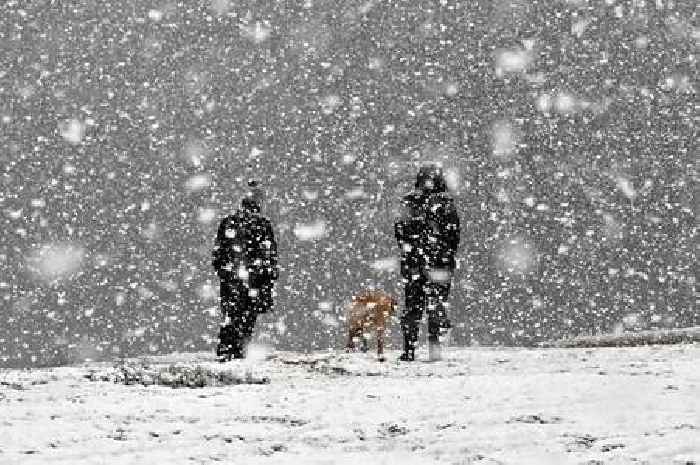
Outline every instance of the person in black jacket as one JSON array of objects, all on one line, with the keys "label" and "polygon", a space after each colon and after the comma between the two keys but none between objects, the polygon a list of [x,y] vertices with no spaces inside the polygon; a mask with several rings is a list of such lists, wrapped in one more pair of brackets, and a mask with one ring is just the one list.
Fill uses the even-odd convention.
[{"label": "person in black jacket", "polygon": [[447,315],[447,303],[452,277],[456,265],[455,257],[460,237],[460,222],[453,199],[447,193],[447,188],[444,176],[440,167],[431,164],[421,168],[418,173],[414,191],[402,199],[403,215],[395,225],[395,235],[401,250],[401,274],[405,284],[405,310],[401,320],[401,327],[404,338],[404,351],[400,359],[406,361],[412,361],[415,357],[415,346],[418,339],[419,325],[425,308],[428,315],[429,346],[431,359],[439,359],[439,338],[451,325]]},{"label": "person in black jacket", "polygon": [[221,361],[245,357],[245,349],[252,335],[255,323],[259,314],[269,311],[273,304],[273,282],[278,278],[277,247],[270,221],[260,214],[262,194],[255,181],[249,181],[251,190],[242,201],[241,208],[221,221],[217,234],[212,263],[220,279],[220,299],[221,309],[227,321],[221,328],[216,352]]}]

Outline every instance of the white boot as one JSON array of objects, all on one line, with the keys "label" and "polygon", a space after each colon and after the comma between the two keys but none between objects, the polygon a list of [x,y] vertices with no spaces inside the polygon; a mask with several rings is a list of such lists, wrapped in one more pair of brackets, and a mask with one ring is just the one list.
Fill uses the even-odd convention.
[{"label": "white boot", "polygon": [[442,360],[442,353],[440,341],[438,338],[432,339],[434,338],[429,338],[428,347],[428,355],[429,361],[434,362]]}]

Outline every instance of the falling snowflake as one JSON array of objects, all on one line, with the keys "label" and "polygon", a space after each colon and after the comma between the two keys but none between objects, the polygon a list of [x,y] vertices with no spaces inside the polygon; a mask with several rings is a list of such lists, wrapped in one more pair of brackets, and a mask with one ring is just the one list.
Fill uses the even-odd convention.
[{"label": "falling snowflake", "polygon": [[199,208],[197,215],[197,221],[203,224],[208,224],[216,219],[217,210],[213,208]]},{"label": "falling snowflake", "polygon": [[326,222],[322,220],[318,220],[311,223],[301,224],[297,224],[294,229],[294,233],[297,238],[302,241],[312,241],[320,239],[326,236],[327,230]]},{"label": "falling snowflake", "polygon": [[243,35],[257,44],[259,44],[265,41],[270,37],[271,33],[271,28],[259,22],[255,22],[255,25],[241,25],[240,27]]},{"label": "falling snowflake", "polygon": [[510,157],[516,151],[517,145],[517,134],[516,132],[509,122],[502,120],[497,122],[493,125],[492,132],[492,144],[494,157]]},{"label": "falling snowflake", "polygon": [[188,192],[195,192],[203,189],[211,185],[211,177],[207,174],[201,174],[190,177],[186,182],[185,187]]},{"label": "falling snowflake", "polygon": [[34,275],[43,280],[49,282],[58,281],[69,278],[81,269],[82,264],[86,254],[86,250],[81,245],[74,243],[56,243],[54,244],[46,244],[35,250],[30,253],[27,259],[27,264]]},{"label": "falling snowflake", "polygon": [[72,119],[59,124],[59,132],[62,137],[68,142],[74,145],[77,145],[81,143],[84,137],[85,133],[85,124],[77,119]]},{"label": "falling snowflake", "polygon": [[523,49],[501,49],[496,52],[496,76],[500,77],[506,74],[524,72],[530,65],[533,59],[532,54],[529,50]]},{"label": "falling snowflake", "polygon": [[394,272],[398,271],[399,267],[399,262],[398,258],[392,257],[380,259],[374,260],[371,264],[371,268],[378,271],[387,272]]}]

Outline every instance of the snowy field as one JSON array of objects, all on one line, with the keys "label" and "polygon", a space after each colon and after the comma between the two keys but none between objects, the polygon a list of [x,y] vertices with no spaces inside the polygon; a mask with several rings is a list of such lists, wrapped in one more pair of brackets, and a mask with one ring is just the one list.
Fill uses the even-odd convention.
[{"label": "snowy field", "polygon": [[0,372],[0,462],[4,464],[198,464],[211,463],[260,464],[628,464],[700,464],[700,345],[687,345],[585,349],[506,349],[476,348],[447,350],[445,362],[377,363],[370,355],[320,352],[309,355],[254,349],[250,359],[217,365],[210,354],[183,354],[128,361],[129,367],[145,363],[152,367],[193,366],[240,375],[240,380],[261,383],[174,389],[163,385],[127,385],[108,381],[119,373],[111,364]]}]

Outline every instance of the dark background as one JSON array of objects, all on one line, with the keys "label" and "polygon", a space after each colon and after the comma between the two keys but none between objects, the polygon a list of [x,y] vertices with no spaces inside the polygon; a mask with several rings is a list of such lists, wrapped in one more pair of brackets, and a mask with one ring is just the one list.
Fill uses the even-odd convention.
[{"label": "dark background", "polygon": [[[0,10],[0,365],[40,365],[132,354],[211,349],[219,320],[216,305],[217,282],[208,260],[218,219],[237,206],[246,178],[257,176],[268,191],[264,211],[275,223],[283,269],[274,313],[261,320],[262,339],[284,349],[338,348],[343,333],[342,304],[364,285],[375,284],[401,295],[396,273],[371,267],[375,260],[397,256],[392,224],[396,200],[408,191],[418,163],[439,159],[448,170],[463,223],[460,262],[451,298],[454,343],[530,345],[546,339],[631,328],[699,325],[694,299],[697,158],[695,112],[697,26],[694,2],[677,0],[417,1],[243,1],[39,0],[31,2],[3,1]],[[307,242],[294,235],[295,226],[325,220],[325,237]],[[71,266],[39,274],[32,270],[48,256],[60,261],[64,250]],[[527,67],[502,68],[503,49],[527,55]]]}]

